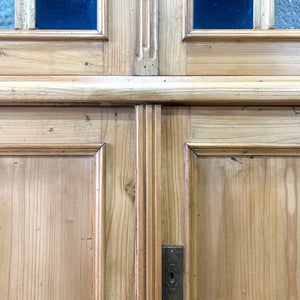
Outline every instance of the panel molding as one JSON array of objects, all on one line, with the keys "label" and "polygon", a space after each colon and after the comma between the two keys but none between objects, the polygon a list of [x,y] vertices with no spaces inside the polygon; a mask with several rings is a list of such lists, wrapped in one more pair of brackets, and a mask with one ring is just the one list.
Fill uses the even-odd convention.
[{"label": "panel molding", "polygon": [[200,143],[187,143],[187,145],[194,154],[198,156],[220,156],[224,155],[228,156],[233,155],[247,156],[249,155],[268,156],[272,155],[285,156],[300,156],[300,144],[294,144],[258,143]]},{"label": "panel molding", "polygon": [[95,217],[95,269],[94,284],[95,282],[94,291],[94,300],[105,300],[105,271],[106,263],[105,265],[106,257],[106,199],[105,195],[106,191],[106,148],[104,143],[99,150],[95,155],[95,166],[96,170],[95,174],[96,190]]},{"label": "panel molding", "polygon": [[190,284],[193,280],[190,274],[190,270],[192,265],[191,252],[191,247],[192,243],[191,238],[191,228],[193,204],[192,202],[193,194],[193,187],[196,181],[196,174],[195,167],[197,159],[202,156],[229,156],[233,155],[248,156],[300,156],[300,144],[289,144],[267,143],[186,143],[185,146],[185,222],[185,254],[186,256],[184,268],[185,277],[184,294],[185,299],[193,299],[192,288]]},{"label": "panel molding", "polygon": [[104,146],[104,144],[65,144],[61,143],[57,144],[50,144],[52,143],[46,144],[40,143],[36,144],[26,143],[22,143],[10,144],[0,143],[0,155],[16,155],[20,156],[33,155],[45,155],[49,156],[58,155],[67,156],[65,155],[72,156],[91,156],[97,154]]},{"label": "panel molding", "polygon": [[105,300],[105,281],[106,241],[106,208],[105,204],[106,182],[106,149],[105,144],[73,144],[0,144],[0,155],[11,156],[17,155],[20,156],[36,156],[40,155],[47,156],[79,156],[94,156],[94,168],[95,196],[94,206],[95,210],[93,218],[94,230],[94,239],[95,243],[94,248],[94,271],[93,278],[94,283],[92,288],[93,290],[93,300]]},{"label": "panel molding", "polygon": [[137,139],[137,192],[136,196],[137,208],[137,228],[136,261],[136,299],[155,300],[161,299],[161,247],[162,243],[161,204],[161,105],[138,105],[136,109]]}]

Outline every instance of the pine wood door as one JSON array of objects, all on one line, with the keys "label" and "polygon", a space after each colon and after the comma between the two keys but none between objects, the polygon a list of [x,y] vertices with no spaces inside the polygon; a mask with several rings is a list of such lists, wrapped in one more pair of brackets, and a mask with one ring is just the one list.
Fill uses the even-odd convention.
[{"label": "pine wood door", "polygon": [[249,300],[300,299],[300,240],[299,236],[300,192],[300,116],[296,107],[165,107],[162,112],[162,242],[166,245],[184,245],[184,300],[202,299],[217,300]]},{"label": "pine wood door", "polygon": [[134,108],[34,108],[2,107],[0,111],[0,277],[0,298],[4,300],[65,300],[134,299],[135,229],[135,211],[134,194],[135,172],[135,149]]}]

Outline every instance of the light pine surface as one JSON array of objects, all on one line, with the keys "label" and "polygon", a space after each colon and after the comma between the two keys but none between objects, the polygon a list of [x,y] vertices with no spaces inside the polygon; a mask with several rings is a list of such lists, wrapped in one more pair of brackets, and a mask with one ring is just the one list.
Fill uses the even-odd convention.
[{"label": "light pine surface", "polygon": [[83,74],[90,75],[103,75],[103,42],[78,42],[54,41],[50,42],[40,41],[36,42],[32,41],[24,41],[20,42],[10,41],[1,41],[0,57],[1,61],[0,68],[0,74],[5,75],[77,75]]},{"label": "light pine surface", "polygon": [[0,286],[2,299],[93,299],[93,283],[95,252],[94,216],[95,204],[95,186],[93,182],[94,162],[93,157],[53,157],[49,156],[29,157],[2,157],[0,159],[0,171],[1,177],[0,200],[1,214],[0,255],[1,275]]},{"label": "light pine surface", "polygon": [[[135,299],[135,246],[136,224],[135,199],[135,123],[134,108],[88,108],[55,108],[51,107],[35,108],[2,107],[0,111],[1,145],[10,145],[11,152],[7,151],[4,156],[0,156],[1,179],[0,194],[0,260],[1,270],[0,275],[1,297],[6,300],[15,299],[42,300],[95,299]],[[22,148],[27,152],[19,155]],[[14,152],[13,144],[18,151]],[[60,155],[66,150],[66,155]],[[101,148],[98,152],[96,145]],[[102,151],[103,146],[107,152]]]},{"label": "light pine surface", "polygon": [[300,259],[298,232],[299,222],[299,202],[300,196],[299,187],[300,157],[291,158],[271,156],[253,157],[228,156],[206,157],[199,156],[194,162],[195,181],[192,186],[190,238],[190,299],[298,299]]},{"label": "light pine surface", "polygon": [[185,249],[185,299],[287,299],[298,299],[299,287],[299,241],[297,230],[299,225],[298,214],[300,161],[298,156],[300,141],[299,133],[300,121],[297,109],[290,107],[168,107],[162,109],[162,244],[167,245],[183,245]]},{"label": "light pine surface", "polygon": [[299,105],[300,95],[300,77],[290,76],[167,76],[91,76],[0,76],[0,104],[7,105],[46,105],[59,104],[68,106],[79,105],[119,104],[132,105],[139,103],[173,103],[198,105],[202,104],[209,105],[219,104],[226,105],[264,104],[273,105]]}]

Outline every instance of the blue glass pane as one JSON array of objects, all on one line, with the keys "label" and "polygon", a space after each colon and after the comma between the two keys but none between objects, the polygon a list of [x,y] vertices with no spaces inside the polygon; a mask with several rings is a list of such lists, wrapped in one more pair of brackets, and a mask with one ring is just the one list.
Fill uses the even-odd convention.
[{"label": "blue glass pane", "polygon": [[280,29],[300,29],[300,0],[275,0],[275,28]]},{"label": "blue glass pane", "polygon": [[15,27],[15,0],[0,0],[0,29],[14,29]]},{"label": "blue glass pane", "polygon": [[36,27],[39,29],[83,29],[88,30],[97,29],[97,0],[36,0]]},{"label": "blue glass pane", "polygon": [[194,28],[197,29],[253,29],[253,0],[194,0]]}]

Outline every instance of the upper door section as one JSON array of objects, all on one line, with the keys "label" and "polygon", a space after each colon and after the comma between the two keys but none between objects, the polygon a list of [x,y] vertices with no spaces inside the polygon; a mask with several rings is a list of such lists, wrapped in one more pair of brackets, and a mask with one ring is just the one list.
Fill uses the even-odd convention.
[{"label": "upper door section", "polygon": [[299,1],[261,0],[226,1],[221,0],[160,0],[159,11],[160,17],[159,40],[160,75],[250,75],[267,76],[280,75],[300,75],[299,57],[300,21]]},{"label": "upper door section", "polygon": [[214,0],[92,0],[88,1],[70,0],[18,0],[14,1],[8,0],[0,9],[0,75],[70,75],[91,76],[114,75],[256,75],[268,76],[281,75],[300,75],[300,53],[299,49],[300,33],[299,0],[284,1],[280,0],[254,0],[234,1]]},{"label": "upper door section", "polygon": [[93,0],[89,1],[69,0],[58,1],[54,0],[18,0],[14,1],[8,0],[0,9],[0,75],[132,75],[133,47],[133,28],[134,12],[131,1],[115,0]]}]

